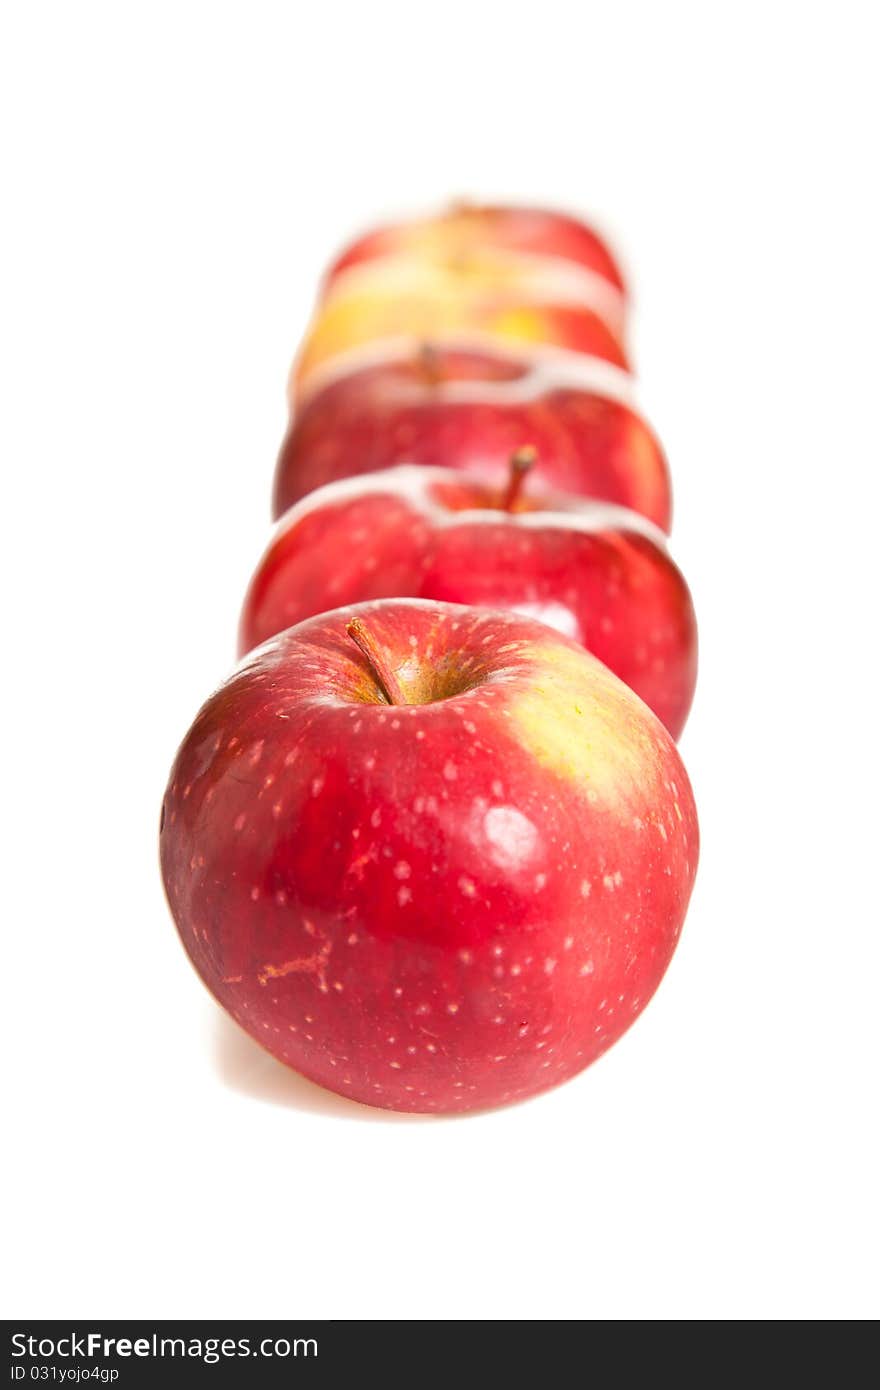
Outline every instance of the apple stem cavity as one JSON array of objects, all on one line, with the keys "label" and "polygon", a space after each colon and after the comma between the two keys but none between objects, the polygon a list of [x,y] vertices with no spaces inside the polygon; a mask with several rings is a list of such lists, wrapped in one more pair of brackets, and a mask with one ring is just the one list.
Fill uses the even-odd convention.
[{"label": "apple stem cavity", "polygon": [[534,465],[537,457],[537,451],[532,445],[525,445],[514,451],[509,460],[509,476],[507,485],[502,501],[502,509],[511,512],[515,507],[521,495],[526,475]]},{"label": "apple stem cavity", "polygon": [[405,705],[409,702],[393,668],[390,664],[386,653],[366,625],[358,618],[353,618],[346,625],[347,634],[365,657],[375,680],[387,703],[393,705]]}]

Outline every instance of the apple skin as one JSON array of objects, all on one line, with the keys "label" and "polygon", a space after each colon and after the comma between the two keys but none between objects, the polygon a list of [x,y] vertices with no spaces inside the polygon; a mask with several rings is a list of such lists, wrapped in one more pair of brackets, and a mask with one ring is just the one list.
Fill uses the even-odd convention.
[{"label": "apple skin", "polygon": [[594,310],[576,304],[519,302],[515,297],[457,295],[445,291],[422,297],[385,293],[345,295],[318,310],[295,361],[289,384],[294,401],[300,399],[315,372],[356,348],[379,342],[392,343],[406,337],[415,342],[444,334],[467,334],[484,343],[487,348],[548,343],[626,368],[630,364],[620,342]]},{"label": "apple skin", "polygon": [[607,245],[592,228],[570,215],[541,208],[461,203],[433,216],[414,219],[377,228],[358,238],[339,254],[327,274],[326,283],[330,283],[347,269],[372,259],[405,254],[443,263],[489,250],[568,260],[602,276],[620,292],[625,288],[620,269]]},{"label": "apple skin", "polygon": [[[166,893],[183,943],[205,985],[248,1033],[279,1059],[320,1085],[369,1105],[439,1114],[495,1106],[530,1096],[581,1072],[625,1031],[656,989],[678,940],[696,869],[699,834],[690,784],[673,741],[644,704],[589,653],[542,624],[507,613],[399,599],[341,609],[306,621],[256,650],[203,706],[177,755],[163,804],[159,842]],[[347,634],[353,618],[367,631],[408,702],[386,703],[375,669]]]},{"label": "apple skin", "polygon": [[492,252],[449,263],[435,263],[406,256],[381,258],[364,262],[335,277],[319,302],[290,376],[290,393],[295,399],[306,389],[313,374],[346,353],[374,343],[408,337],[416,341],[444,334],[474,334],[487,342],[544,343],[598,357],[626,369],[624,301],[607,281],[569,263],[531,257],[505,257]]},{"label": "apple skin", "polygon": [[500,484],[506,478],[511,452],[527,443],[538,453],[532,476],[536,487],[600,498],[636,510],[667,532],[671,524],[671,487],[667,463],[659,440],[631,404],[632,388],[625,376],[600,363],[588,363],[572,354],[544,353],[533,358],[448,343],[355,357],[348,367],[320,382],[295,411],[276,466],[273,505],[275,518],[313,489],[336,479],[404,463],[419,463],[463,469]]},{"label": "apple skin", "polygon": [[653,709],[675,739],[681,734],[692,700],[697,674],[697,625],[687,584],[666,550],[664,534],[634,513],[605,503],[537,493],[527,477],[515,511],[505,511],[500,491],[457,471],[412,464],[334,483],[309,494],[285,516],[251,580],[240,622],[239,651],[245,652],[288,626],[328,609],[376,598],[407,596],[510,609],[538,618],[588,647]]}]

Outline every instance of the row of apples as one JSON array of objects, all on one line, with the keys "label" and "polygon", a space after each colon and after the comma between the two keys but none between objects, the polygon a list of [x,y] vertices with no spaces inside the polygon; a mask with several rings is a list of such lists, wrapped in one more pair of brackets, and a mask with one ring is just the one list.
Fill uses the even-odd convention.
[{"label": "row of apples", "polygon": [[525,1098],[582,1070],[626,1029],[656,988],[678,937],[696,869],[698,830],[689,782],[676,747],[696,684],[696,626],[688,587],[666,549],[672,501],[666,456],[636,404],[625,339],[627,291],[613,255],[593,229],[561,213],[522,208],[458,206],[439,216],[380,229],[357,240],[331,266],[289,381],[291,422],[278,459],[273,500],[279,524],[249,586],[240,623],[241,667],[203,708],[178,754],[163,807],[162,860],[168,898],[188,954],[212,992],[242,1026],[282,1061],[328,1088],[369,1104],[437,1114]]}]

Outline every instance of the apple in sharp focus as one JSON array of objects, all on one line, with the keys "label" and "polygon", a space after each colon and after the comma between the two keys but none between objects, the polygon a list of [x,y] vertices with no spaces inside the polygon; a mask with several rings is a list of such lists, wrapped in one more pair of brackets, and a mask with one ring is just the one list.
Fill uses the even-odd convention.
[{"label": "apple in sharp focus", "polygon": [[668,531],[671,520],[671,488],[665,455],[654,433],[633,406],[631,380],[606,364],[565,353],[547,352],[529,356],[450,343],[424,344],[384,353],[359,355],[316,385],[294,412],[277,464],[274,489],[275,516],[314,488],[335,479],[407,462],[462,468],[503,486],[511,453],[526,442],[535,448],[534,486],[601,498],[633,509]]},{"label": "apple in sharp focus", "polygon": [[256,650],[203,706],[177,755],[163,804],[160,837],[164,883],[180,936],[201,979],[236,1021],[277,1058],[329,1089],[376,1107],[439,1113],[494,1106],[533,1095],[582,1071],[624,1032],[655,991],[679,936],[697,864],[698,829],[691,789],[674,742],[645,705],[594,657],[544,624],[509,613],[394,599],[337,610],[306,621]]},{"label": "apple in sharp focus", "polygon": [[240,651],[245,651],[300,620],[335,607],[381,597],[409,596],[509,609],[541,619],[585,645],[645,700],[676,738],[680,735],[692,700],[697,668],[697,626],[687,584],[667,552],[664,535],[642,517],[614,505],[538,491],[527,474],[535,460],[534,450],[525,447],[511,456],[509,481],[502,489],[460,472],[417,465],[399,467],[334,483],[309,494],[286,515],[251,580],[240,623]]}]

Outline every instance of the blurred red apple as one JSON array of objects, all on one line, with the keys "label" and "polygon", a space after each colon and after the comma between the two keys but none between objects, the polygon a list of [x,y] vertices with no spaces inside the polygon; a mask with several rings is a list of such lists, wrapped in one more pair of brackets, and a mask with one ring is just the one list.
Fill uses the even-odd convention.
[{"label": "blurred red apple", "polygon": [[240,649],[245,651],[287,627],[321,611],[373,598],[409,596],[502,608],[537,617],[585,645],[643,698],[677,739],[682,730],[693,695],[697,661],[696,623],[687,584],[667,553],[662,533],[636,514],[613,505],[541,492],[523,484],[523,471],[535,457],[529,449],[512,456],[510,481],[504,491],[456,471],[407,465],[331,484],[308,495],[286,516],[257,569],[246,597],[240,628]]},{"label": "blurred red apple", "polygon": [[327,284],[353,266],[378,258],[407,255],[442,264],[466,261],[476,254],[494,253],[556,258],[574,263],[603,277],[621,293],[624,289],[623,277],[608,246],[593,229],[568,214],[539,208],[472,204],[463,202],[433,216],[409,220],[375,229],[353,241],[336,259],[327,275]]},{"label": "blurred red apple", "polygon": [[161,857],[167,895],[185,947],[206,985],[242,1027],[279,1059],[332,1090],[375,1106],[423,1112],[463,1111],[528,1097],[576,1074],[608,1048],[630,1024],[656,989],[679,936],[697,864],[698,826],[689,781],[670,736],[642,702],[595,658],[545,625],[510,614],[422,602],[384,601],[311,618],[255,652],[204,705],[177,755],[162,808]]},{"label": "blurred red apple", "polygon": [[632,508],[668,531],[671,519],[671,492],[666,459],[656,436],[632,406],[631,382],[624,374],[603,363],[580,358],[575,354],[549,352],[530,357],[450,345],[357,356],[331,375],[316,379],[314,389],[295,411],[277,463],[273,508],[276,516],[315,487],[336,479],[407,462],[461,468],[503,486],[511,453],[526,442],[536,449],[535,486],[608,500]]},{"label": "blurred red apple", "polygon": [[628,367],[624,338],[624,317],[621,296],[606,280],[565,262],[502,258],[493,254],[463,262],[439,265],[406,256],[363,262],[335,278],[317,307],[291,373],[290,392],[295,401],[310,387],[312,376],[352,350],[404,338],[414,341],[442,335],[470,334],[488,346],[548,344],[607,360],[620,367]]}]

